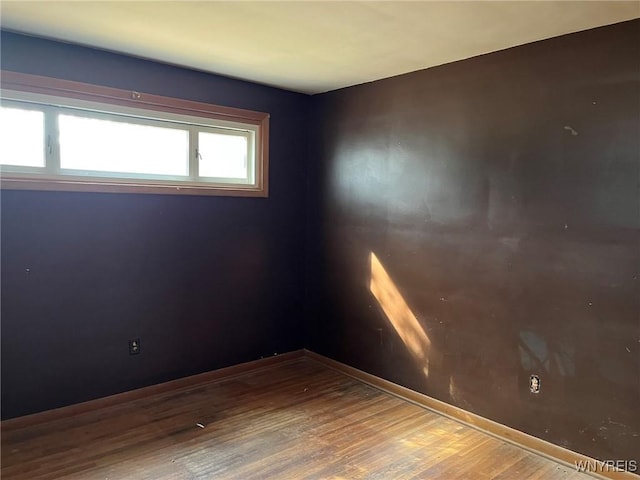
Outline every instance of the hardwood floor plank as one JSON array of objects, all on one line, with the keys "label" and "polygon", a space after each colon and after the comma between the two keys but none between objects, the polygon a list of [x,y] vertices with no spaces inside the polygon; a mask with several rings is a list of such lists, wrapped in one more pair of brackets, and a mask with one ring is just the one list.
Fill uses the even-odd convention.
[{"label": "hardwood floor plank", "polygon": [[300,359],[225,379],[215,379],[136,399],[128,403],[108,404],[97,410],[82,411],[70,417],[52,417],[50,421],[2,431],[2,479],[17,480],[57,479],[88,480],[240,479],[244,480],[283,479],[307,480],[346,479],[388,480],[457,479],[583,480],[592,478],[374,388],[308,359]]}]

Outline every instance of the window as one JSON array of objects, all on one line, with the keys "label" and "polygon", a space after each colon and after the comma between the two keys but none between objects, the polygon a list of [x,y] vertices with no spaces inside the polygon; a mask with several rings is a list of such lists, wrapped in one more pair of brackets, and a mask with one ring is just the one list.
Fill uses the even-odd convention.
[{"label": "window", "polygon": [[268,164],[268,114],[78,83],[3,71],[0,110],[0,171],[3,188],[55,190],[112,191],[257,196],[267,196]]},{"label": "window", "polygon": [[16,165],[28,167],[45,167],[44,133],[44,114],[40,111],[21,108],[15,108],[0,106],[0,163],[8,165]]}]

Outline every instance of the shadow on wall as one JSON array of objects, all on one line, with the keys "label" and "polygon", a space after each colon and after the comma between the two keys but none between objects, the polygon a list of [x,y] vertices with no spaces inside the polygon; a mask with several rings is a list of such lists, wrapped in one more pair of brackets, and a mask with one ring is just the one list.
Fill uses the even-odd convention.
[{"label": "shadow on wall", "polygon": [[521,331],[520,336],[519,349],[521,364],[524,371],[539,372],[548,372],[555,373],[562,376],[573,376],[575,373],[575,355],[574,350],[571,345],[554,345],[555,342],[551,339],[548,342],[541,334],[531,331]]}]

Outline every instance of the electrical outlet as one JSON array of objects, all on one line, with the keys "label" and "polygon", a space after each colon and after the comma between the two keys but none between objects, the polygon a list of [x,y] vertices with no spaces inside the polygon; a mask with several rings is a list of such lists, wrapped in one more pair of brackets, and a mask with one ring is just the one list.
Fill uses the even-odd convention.
[{"label": "electrical outlet", "polygon": [[530,380],[529,387],[531,392],[535,394],[539,393],[541,388],[541,384],[540,377],[537,375],[532,375],[530,376]]},{"label": "electrical outlet", "polygon": [[131,355],[135,355],[140,353],[140,340],[138,337],[137,339],[133,339],[129,340],[129,354]]}]

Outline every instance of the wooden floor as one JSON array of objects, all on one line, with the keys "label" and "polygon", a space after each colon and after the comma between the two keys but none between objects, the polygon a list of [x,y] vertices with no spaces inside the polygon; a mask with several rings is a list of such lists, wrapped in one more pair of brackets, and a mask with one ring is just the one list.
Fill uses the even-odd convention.
[{"label": "wooden floor", "polygon": [[593,478],[582,474],[368,386],[306,358],[224,380],[213,382],[34,426],[2,432],[2,453],[1,476],[3,480],[18,479],[127,479],[239,479],[374,479],[389,480],[412,479],[513,479],[576,480]]}]

